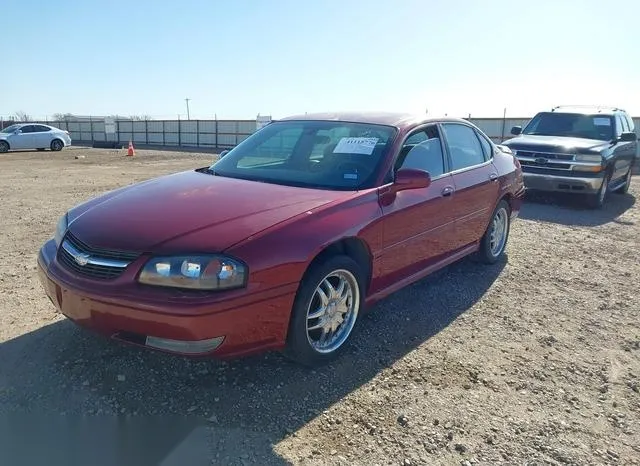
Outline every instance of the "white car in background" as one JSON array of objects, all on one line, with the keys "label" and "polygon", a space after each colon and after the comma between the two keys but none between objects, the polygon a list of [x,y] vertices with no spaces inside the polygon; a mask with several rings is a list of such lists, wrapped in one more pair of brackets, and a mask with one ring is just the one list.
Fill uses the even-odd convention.
[{"label": "white car in background", "polygon": [[0,154],[12,150],[31,150],[35,149],[40,150],[50,149],[53,151],[61,151],[65,146],[70,146],[72,141],[68,132],[48,125],[28,123],[23,123],[19,124],[14,124],[4,129],[0,130]]}]

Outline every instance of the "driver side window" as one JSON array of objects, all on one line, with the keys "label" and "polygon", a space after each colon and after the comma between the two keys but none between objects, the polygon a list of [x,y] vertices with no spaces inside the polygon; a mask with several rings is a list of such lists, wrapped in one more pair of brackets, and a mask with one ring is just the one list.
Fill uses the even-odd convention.
[{"label": "driver side window", "polygon": [[436,126],[432,125],[413,133],[405,140],[395,164],[394,168],[396,172],[401,168],[410,168],[423,170],[429,173],[432,178],[438,177],[445,173],[444,158],[440,135]]}]

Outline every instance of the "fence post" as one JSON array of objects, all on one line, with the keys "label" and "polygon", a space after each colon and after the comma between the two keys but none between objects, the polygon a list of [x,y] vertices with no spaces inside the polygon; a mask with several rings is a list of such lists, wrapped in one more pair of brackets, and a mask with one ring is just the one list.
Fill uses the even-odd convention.
[{"label": "fence post", "polygon": [[116,136],[117,144],[115,145],[119,145],[120,143],[120,135],[119,120],[116,119],[115,121],[116,125]]},{"label": "fence post", "polygon": [[179,116],[178,119],[178,146],[181,147],[181,122]]},{"label": "fence post", "polygon": [[146,145],[149,145],[148,132],[148,121],[145,117],[145,141]]},{"label": "fence post", "polygon": [[503,142],[505,138],[506,117],[506,112],[507,110],[508,109],[504,108],[503,116],[502,133],[501,138],[501,142]]},{"label": "fence post", "polygon": [[200,147],[200,124],[199,126],[200,119],[196,120],[196,129],[197,143],[197,147]]},{"label": "fence post", "polygon": [[216,116],[215,123],[215,148],[217,151],[218,147],[218,121]]},{"label": "fence post", "polygon": [[94,140],[94,127],[92,118],[90,115],[90,124],[91,140],[93,146]]},{"label": "fence post", "polygon": [[162,138],[163,146],[166,145],[165,138],[165,120],[162,120]]}]

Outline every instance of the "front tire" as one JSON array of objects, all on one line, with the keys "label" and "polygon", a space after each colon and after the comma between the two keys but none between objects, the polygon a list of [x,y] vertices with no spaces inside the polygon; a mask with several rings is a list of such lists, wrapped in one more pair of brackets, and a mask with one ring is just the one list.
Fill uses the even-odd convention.
[{"label": "front tire", "polygon": [[608,192],[608,187],[611,180],[611,172],[608,172],[605,176],[602,184],[600,188],[597,193],[590,195],[587,199],[587,204],[590,208],[595,209],[599,209],[603,207],[607,198]]},{"label": "front tire", "polygon": [[9,151],[9,144],[5,141],[0,141],[0,153],[5,153]]},{"label": "front tire", "polygon": [[61,140],[57,139],[56,139],[51,142],[50,147],[52,151],[61,151],[64,146],[64,144]]},{"label": "front tire", "polygon": [[486,231],[481,240],[477,258],[482,262],[488,264],[493,264],[500,260],[503,255],[506,248],[510,230],[511,218],[511,210],[507,201],[501,200],[494,211]]},{"label": "front tire", "polygon": [[343,352],[354,329],[364,301],[363,273],[361,267],[348,256],[340,255],[331,257],[324,261],[311,266],[301,283],[293,306],[285,353],[288,357],[301,364],[313,367],[325,364],[335,359]]}]

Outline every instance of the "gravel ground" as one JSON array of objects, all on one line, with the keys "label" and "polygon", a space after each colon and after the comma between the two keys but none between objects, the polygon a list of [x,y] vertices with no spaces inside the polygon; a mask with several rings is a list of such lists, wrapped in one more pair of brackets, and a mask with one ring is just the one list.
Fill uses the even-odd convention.
[{"label": "gravel ground", "polygon": [[[110,189],[158,175],[206,165],[213,155],[139,150],[133,160],[120,151],[75,148],[57,154],[22,152],[0,156],[0,407],[0,464],[63,464],[160,464],[160,459],[172,452],[165,464],[367,464],[463,464],[640,464],[640,332],[639,277],[640,213],[633,194],[640,192],[637,179],[629,195],[613,195],[603,211],[586,211],[573,198],[547,197],[529,198],[512,230],[506,262],[487,267],[464,260],[391,296],[363,318],[349,351],[336,363],[315,371],[295,366],[276,353],[228,362],[186,359],[137,349],[92,335],[63,319],[44,296],[35,274],[36,250],[53,232],[58,216],[75,204]],[[133,455],[140,455],[129,463],[115,453]],[[73,447],[76,463],[64,455]]]}]

